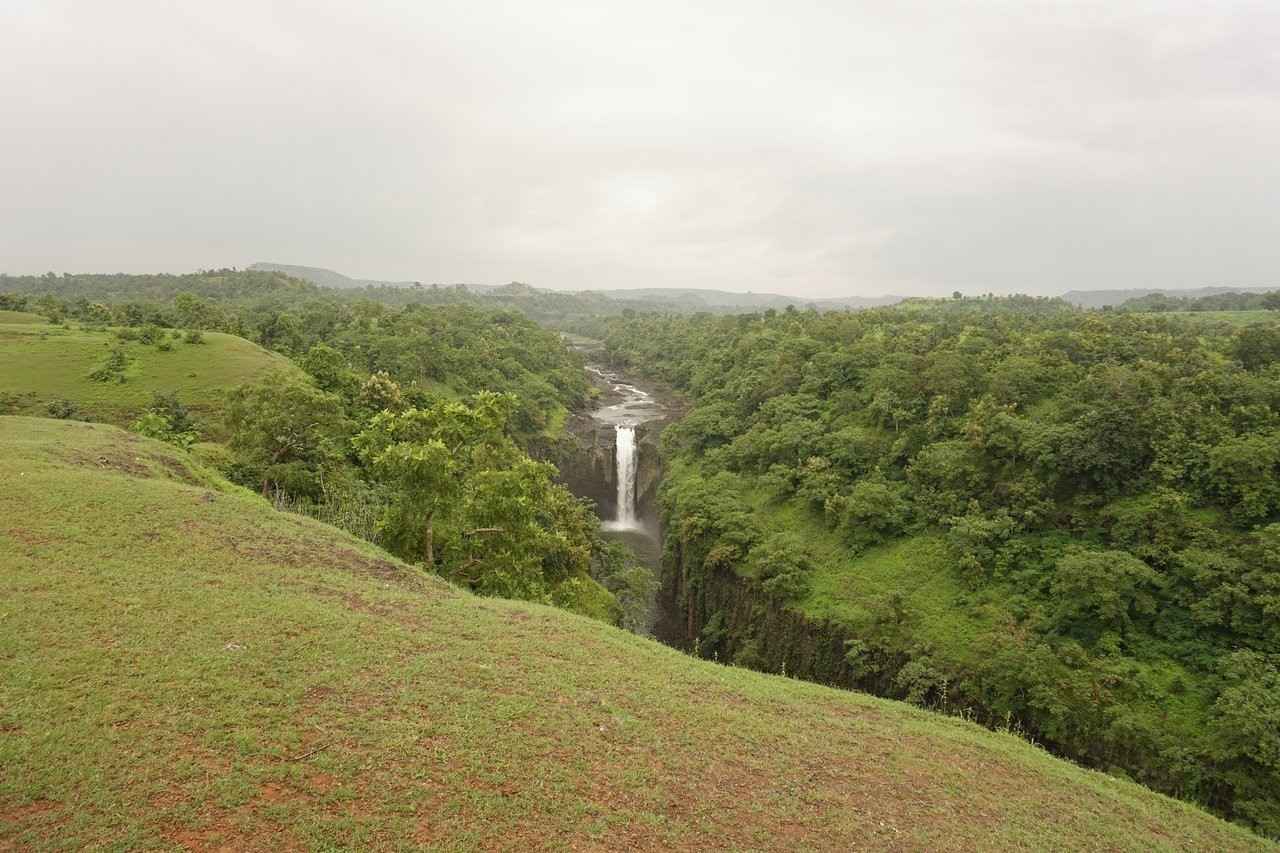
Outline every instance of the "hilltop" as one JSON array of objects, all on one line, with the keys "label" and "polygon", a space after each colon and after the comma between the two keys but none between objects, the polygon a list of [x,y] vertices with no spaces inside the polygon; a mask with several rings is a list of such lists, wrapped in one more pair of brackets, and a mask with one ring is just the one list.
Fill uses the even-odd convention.
[{"label": "hilltop", "polygon": [[1155,295],[1162,295],[1185,299],[1197,299],[1217,295],[1232,293],[1254,293],[1259,294],[1276,290],[1276,286],[1209,286],[1196,288],[1150,288],[1083,290],[1072,290],[1061,295],[1063,300],[1082,308],[1101,308],[1109,306],[1117,306],[1129,301]]},{"label": "hilltop", "polygon": [[179,450],[100,424],[3,417],[0,425],[0,601],[0,846],[30,849],[95,847],[219,849],[351,848],[844,849],[869,846],[926,849],[1268,849],[1266,842],[1187,805],[1058,760],[1018,739],[896,703],[689,658],[654,642],[548,607],[471,596],[311,519],[276,512],[252,494],[228,485]]},{"label": "hilltop", "polygon": [[[44,415],[50,403],[67,400],[76,406],[81,417],[127,426],[150,402],[154,394],[174,392],[198,416],[212,416],[219,410],[224,392],[278,370],[302,375],[289,359],[235,335],[212,332],[202,333],[202,343],[187,343],[171,330],[163,330],[169,350],[137,340],[121,340],[113,330],[74,328],[50,325],[39,319],[22,322],[0,315],[0,413],[6,404],[11,413]],[[119,349],[126,359],[121,381],[94,381],[89,375]]]},{"label": "hilltop", "polygon": [[282,273],[293,278],[304,280],[320,286],[339,289],[350,289],[381,286],[406,287],[420,283],[413,281],[392,281],[361,279],[355,279],[330,269],[298,265],[280,264],[269,262],[259,262],[251,265],[246,269],[253,271],[272,272]]},{"label": "hilltop", "polygon": [[[695,311],[730,312],[813,306],[826,309],[863,308],[895,304],[902,300],[900,296],[814,298],[798,297],[771,293],[735,292],[713,289],[660,287],[609,289],[588,288],[579,292],[535,287],[513,282],[504,285],[460,284],[436,284],[436,288],[451,291],[460,288],[470,293],[517,300],[532,294],[544,294],[577,299],[607,311],[607,306],[594,305],[601,300],[641,309],[688,312]],[[258,262],[246,268],[252,271],[281,273],[322,287],[343,289],[421,286],[421,282],[356,279],[326,268]]]}]

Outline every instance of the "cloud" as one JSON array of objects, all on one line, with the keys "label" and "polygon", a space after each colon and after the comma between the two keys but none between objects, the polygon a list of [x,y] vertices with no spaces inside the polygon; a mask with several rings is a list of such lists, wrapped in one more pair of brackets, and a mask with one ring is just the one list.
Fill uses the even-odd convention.
[{"label": "cloud", "polygon": [[1280,139],[1280,11],[1265,3],[1110,2],[760,3],[241,2],[210,4],[12,0],[0,9],[0,50],[10,71],[0,78],[0,108],[8,121],[0,145],[0,265],[10,272],[188,269],[272,260],[329,266],[353,275],[448,282],[521,280],[548,287],[703,286],[820,296],[991,290],[1054,293],[1070,287],[1279,283],[1275,146]]}]

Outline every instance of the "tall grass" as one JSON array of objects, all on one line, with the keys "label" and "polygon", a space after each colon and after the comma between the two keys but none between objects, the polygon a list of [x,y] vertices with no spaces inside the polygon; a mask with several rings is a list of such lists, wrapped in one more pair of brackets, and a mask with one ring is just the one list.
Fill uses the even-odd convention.
[{"label": "tall grass", "polygon": [[318,501],[308,497],[291,495],[281,491],[274,492],[271,498],[276,509],[307,516],[343,530],[378,546],[384,545],[380,524],[386,504],[378,495],[364,491],[325,488],[321,497]]}]

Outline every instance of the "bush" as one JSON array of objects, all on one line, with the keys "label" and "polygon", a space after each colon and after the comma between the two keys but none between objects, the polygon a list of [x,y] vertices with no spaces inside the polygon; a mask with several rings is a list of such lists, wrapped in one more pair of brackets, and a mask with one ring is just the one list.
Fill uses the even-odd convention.
[{"label": "bush", "polygon": [[183,340],[188,344],[201,344],[205,343],[203,333],[197,329],[191,329],[186,332]]},{"label": "bush", "polygon": [[570,577],[553,588],[551,596],[554,605],[563,609],[605,622],[612,625],[620,625],[623,613],[619,603],[613,594],[593,579],[581,577]]},{"label": "bush", "polygon": [[799,540],[786,534],[774,534],[752,549],[749,555],[749,566],[753,568],[762,588],[767,594],[784,601],[797,600],[808,594],[810,587],[809,575],[813,565]]},{"label": "bush", "polygon": [[838,519],[846,541],[856,547],[869,547],[902,533],[910,519],[910,508],[904,496],[905,489],[902,485],[878,479],[863,479],[856,483],[847,495],[836,495],[827,501],[826,508],[828,515]]},{"label": "bush", "polygon": [[77,405],[71,401],[65,400],[57,400],[49,402],[46,408],[50,417],[60,419],[73,419],[77,417],[79,413]]},{"label": "bush", "polygon": [[162,340],[157,345],[157,350],[163,352],[171,352],[173,348],[172,342],[167,340]]},{"label": "bush", "polygon": [[159,327],[153,324],[148,324],[142,328],[138,334],[138,340],[142,343],[149,345],[158,343],[164,335],[164,331]]},{"label": "bush", "polygon": [[167,418],[155,411],[147,411],[131,425],[131,430],[147,437],[163,441],[185,449],[189,448],[195,442],[198,437],[193,431],[181,432],[174,430]]},{"label": "bush", "polygon": [[199,435],[186,407],[181,404],[175,392],[164,394],[158,392],[153,395],[152,405],[130,426],[133,431],[186,449],[190,448],[198,439]]},{"label": "bush", "polygon": [[90,372],[89,377],[92,381],[101,382],[109,382],[114,381],[120,383],[125,383],[124,372],[128,364],[128,360],[123,350],[118,347],[113,350],[104,363]]}]

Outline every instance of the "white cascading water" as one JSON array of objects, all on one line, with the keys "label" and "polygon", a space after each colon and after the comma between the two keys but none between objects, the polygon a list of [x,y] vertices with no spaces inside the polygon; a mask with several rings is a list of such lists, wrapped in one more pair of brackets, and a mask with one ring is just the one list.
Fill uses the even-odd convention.
[{"label": "white cascading water", "polygon": [[615,426],[616,442],[616,460],[617,504],[615,524],[618,528],[634,528],[636,524],[636,498],[637,454],[635,442],[635,426]]}]

